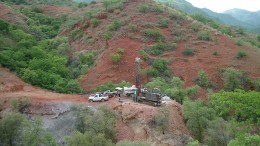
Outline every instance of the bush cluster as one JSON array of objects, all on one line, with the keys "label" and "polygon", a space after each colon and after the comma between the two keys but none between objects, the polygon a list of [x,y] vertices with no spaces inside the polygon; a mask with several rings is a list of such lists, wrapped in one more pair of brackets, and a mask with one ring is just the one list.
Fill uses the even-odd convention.
[{"label": "bush cluster", "polygon": [[158,41],[163,39],[163,36],[160,30],[158,29],[145,29],[143,32],[144,36],[146,36],[156,39]]},{"label": "bush cluster", "polygon": [[109,30],[114,31],[118,30],[118,28],[119,30],[122,25],[122,22],[119,20],[114,20],[109,27]]},{"label": "bush cluster", "polygon": [[239,51],[236,56],[237,59],[239,59],[243,58],[247,56],[246,52],[242,51]]},{"label": "bush cluster", "polygon": [[150,9],[149,5],[145,4],[140,4],[138,7],[139,12],[146,13],[150,11]]},{"label": "bush cluster", "polygon": [[158,55],[161,54],[166,50],[172,50],[176,48],[177,46],[177,44],[175,43],[164,43],[161,41],[158,42],[153,45],[151,49],[151,53],[154,55]]},{"label": "bush cluster", "polygon": [[194,49],[192,48],[185,48],[183,52],[184,55],[190,56],[194,55]]},{"label": "bush cluster", "polygon": [[97,27],[100,23],[100,20],[96,18],[93,18],[90,20],[93,27]]},{"label": "bush cluster", "polygon": [[158,21],[158,25],[161,27],[168,27],[169,23],[169,19],[161,19]]},{"label": "bush cluster", "polygon": [[212,37],[210,32],[208,31],[202,31],[198,33],[197,37],[199,40],[203,40],[208,41],[212,40]]},{"label": "bush cluster", "polygon": [[124,52],[124,49],[122,48],[118,48],[117,52],[112,54],[111,56],[111,60],[115,63],[118,63],[121,59]]},{"label": "bush cluster", "polygon": [[169,14],[169,18],[174,20],[177,21],[178,24],[182,24],[185,20],[185,15],[181,13],[177,12],[172,12]]}]

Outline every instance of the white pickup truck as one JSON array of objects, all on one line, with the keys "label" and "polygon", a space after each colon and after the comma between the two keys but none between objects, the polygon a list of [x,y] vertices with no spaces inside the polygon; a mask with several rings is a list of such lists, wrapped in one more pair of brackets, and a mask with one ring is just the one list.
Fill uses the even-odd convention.
[{"label": "white pickup truck", "polygon": [[98,101],[102,101],[103,102],[108,100],[108,96],[107,95],[99,94],[91,94],[88,99],[90,102]]}]

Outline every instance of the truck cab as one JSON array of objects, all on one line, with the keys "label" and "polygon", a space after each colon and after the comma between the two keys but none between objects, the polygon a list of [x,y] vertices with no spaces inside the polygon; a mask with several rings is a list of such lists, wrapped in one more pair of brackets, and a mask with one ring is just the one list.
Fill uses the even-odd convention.
[{"label": "truck cab", "polygon": [[88,100],[91,102],[98,101],[102,101],[103,102],[108,100],[108,96],[107,95],[99,94],[93,94],[89,96]]}]

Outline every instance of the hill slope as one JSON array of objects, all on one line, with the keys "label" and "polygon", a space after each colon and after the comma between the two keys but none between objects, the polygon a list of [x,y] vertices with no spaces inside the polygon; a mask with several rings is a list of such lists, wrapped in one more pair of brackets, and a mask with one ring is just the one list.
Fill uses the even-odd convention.
[{"label": "hill slope", "polygon": [[[4,48],[0,51],[6,53],[2,64],[16,71],[22,78],[31,83],[48,89],[60,92],[71,92],[63,89],[73,89],[80,92],[80,89],[71,87],[76,87],[77,83],[73,79],[79,78],[81,87],[88,91],[107,82],[111,82],[118,83],[124,80],[135,84],[135,58],[140,56],[143,60],[141,65],[142,73],[142,85],[153,77],[162,77],[169,79],[173,76],[177,76],[181,78],[185,81],[185,87],[194,85],[199,71],[202,69],[206,71],[211,81],[216,85],[216,89],[221,89],[223,85],[220,70],[229,67],[235,67],[244,71],[248,72],[249,76],[253,78],[259,77],[260,71],[259,50],[250,46],[244,39],[245,44],[241,46],[235,45],[238,39],[227,36],[199,22],[193,20],[186,15],[176,10],[159,4],[150,0],[143,1],[129,1],[123,2],[117,1],[109,5],[99,2],[90,4],[85,7],[79,8],[74,11],[66,7],[43,5],[37,5],[42,11],[41,13],[35,12],[35,8],[30,6],[20,10],[20,14],[34,23],[28,23],[30,29],[29,36],[24,34],[18,37],[26,36],[35,41],[39,39],[42,41],[29,45],[24,43],[22,38],[11,39],[5,37],[12,37],[14,31],[16,33],[21,31],[15,30],[8,35],[5,35],[6,32],[1,32],[1,37],[6,39]],[[27,60],[18,61],[8,64],[8,60],[12,60],[12,55],[16,50],[18,55],[28,55]],[[246,52],[248,57],[241,59],[236,58],[237,52]],[[58,12],[54,11],[46,16],[44,12],[51,7],[56,7]],[[34,49],[36,46],[40,52],[30,54],[26,49]],[[67,16],[63,17],[61,9],[67,10]],[[190,50],[192,55],[185,55],[186,50]],[[62,67],[63,71],[54,69],[58,66]],[[42,36],[37,35],[34,30],[38,30]],[[27,48],[18,49],[20,45],[24,45]],[[49,54],[47,55],[39,55],[42,57],[34,58],[38,54]],[[115,62],[111,56],[119,57]],[[43,64],[45,68],[52,68],[47,70],[40,68]],[[57,16],[52,13],[61,13],[61,16]],[[46,79],[39,82],[39,77]],[[53,32],[52,27],[59,28]],[[29,73],[36,76],[26,76]],[[46,18],[39,21],[39,17]],[[251,38],[245,34],[244,38]],[[28,69],[25,73],[24,66]]]},{"label": "hill slope", "polygon": [[[141,68],[144,69],[151,65],[154,60],[161,58],[169,60],[168,67],[173,74],[182,78],[185,82],[185,86],[195,85],[193,81],[197,76],[199,70],[203,69],[208,73],[210,78],[217,86],[221,88],[223,84],[219,73],[220,69],[233,66],[246,71],[254,78],[258,77],[260,69],[258,56],[260,52],[248,46],[240,47],[234,44],[236,43],[228,37],[201,24],[198,32],[194,32],[189,28],[193,21],[187,18],[183,18],[184,22],[179,22],[178,18],[170,18],[171,13],[175,13],[177,15],[181,14],[174,10],[158,12],[154,9],[155,5],[157,7],[156,3],[147,0],[145,5],[150,5],[150,10],[146,13],[142,13],[139,8],[142,7],[143,3],[134,1],[130,1],[124,4],[124,7],[122,11],[103,12],[99,15],[105,15],[104,19],[100,19],[101,21],[99,26],[95,28],[89,27],[83,30],[85,32],[97,41],[92,46],[86,45],[84,47],[82,38],[72,43],[75,49],[85,50],[94,49],[95,47],[100,48],[99,44],[106,45],[105,40],[98,37],[99,33],[103,33],[109,30],[109,26],[113,25],[113,20],[120,20],[122,23],[126,21],[127,23],[122,24],[116,31],[112,31],[112,36],[106,47],[103,46],[104,52],[100,54],[99,59],[96,64],[80,81],[83,87],[88,90],[110,81],[118,83],[122,80],[125,80],[134,83],[135,79],[135,65],[134,61],[135,57],[143,57],[140,53],[141,50],[145,50],[149,55],[148,59],[142,64]],[[149,52],[156,43],[156,40],[151,39],[144,34],[148,28],[161,31],[163,37],[162,41],[164,44],[177,42],[176,49],[165,51],[164,53],[157,55],[149,54]],[[113,63],[111,59],[111,55],[117,52],[118,48],[124,48],[124,52],[121,60],[117,63]],[[212,40],[208,41],[198,39],[199,32],[205,30],[210,31]],[[241,50],[246,51],[250,57],[240,60],[236,59],[236,54]],[[187,56],[183,55],[183,51],[187,48],[193,48],[195,55],[191,56]],[[159,21],[163,18],[169,18],[169,27],[161,27]],[[143,82],[147,81],[147,76],[143,75]],[[137,30],[136,32],[131,31],[133,26],[135,26]],[[181,30],[181,34],[178,36],[172,34],[178,34],[177,30]],[[214,52],[218,52],[219,55],[213,55]],[[90,8],[89,5],[86,9]]]}]

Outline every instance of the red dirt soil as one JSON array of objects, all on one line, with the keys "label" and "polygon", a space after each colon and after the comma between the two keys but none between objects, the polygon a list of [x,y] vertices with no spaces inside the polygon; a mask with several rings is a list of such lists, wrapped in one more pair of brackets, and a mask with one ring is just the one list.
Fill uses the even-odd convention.
[{"label": "red dirt soil", "polygon": [[52,17],[56,17],[60,15],[66,14],[67,15],[72,13],[72,9],[68,7],[55,5],[38,5],[43,11],[44,14]]},{"label": "red dirt soil", "polygon": [[[77,103],[85,103],[92,104],[87,102],[87,97],[84,95],[75,95],[61,94],[52,92],[35,87],[24,82],[14,74],[7,69],[0,67],[0,99],[9,101],[13,98],[16,98],[29,97],[32,103],[37,102],[43,102],[62,101],[69,101]],[[93,103],[94,106],[96,104],[94,103]]]}]

